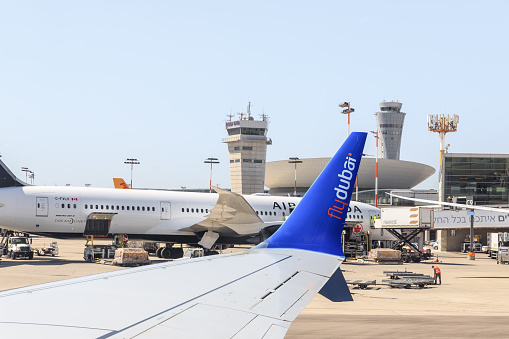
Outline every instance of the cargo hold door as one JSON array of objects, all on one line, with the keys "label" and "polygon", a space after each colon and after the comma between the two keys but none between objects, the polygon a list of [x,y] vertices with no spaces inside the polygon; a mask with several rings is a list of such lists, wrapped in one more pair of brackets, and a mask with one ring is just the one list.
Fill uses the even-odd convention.
[{"label": "cargo hold door", "polygon": [[85,231],[84,231],[83,235],[88,236],[92,236],[105,237],[108,235],[111,224],[112,218],[118,213],[108,213],[94,212],[89,215],[86,221]]}]

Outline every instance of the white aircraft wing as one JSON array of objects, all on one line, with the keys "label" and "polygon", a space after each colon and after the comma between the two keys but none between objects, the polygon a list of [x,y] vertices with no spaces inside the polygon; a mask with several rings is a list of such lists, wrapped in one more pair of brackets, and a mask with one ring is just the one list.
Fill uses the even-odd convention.
[{"label": "white aircraft wing", "polygon": [[205,257],[193,260],[184,260],[51,283],[8,291],[0,294],[0,327],[2,336],[36,334],[40,337],[67,338],[154,338],[158,337],[181,338],[282,338],[292,322],[322,287],[343,260],[330,255],[289,249],[261,249],[248,251],[239,254]]},{"label": "white aircraft wing", "polygon": [[352,133],[326,167],[285,223],[268,239],[251,250],[241,253],[182,260],[16,289],[0,293],[0,333],[2,337],[32,336],[58,338],[250,338],[282,338],[292,322],[318,292],[334,301],[353,300],[339,268],[344,258],[340,239],[367,133]]}]

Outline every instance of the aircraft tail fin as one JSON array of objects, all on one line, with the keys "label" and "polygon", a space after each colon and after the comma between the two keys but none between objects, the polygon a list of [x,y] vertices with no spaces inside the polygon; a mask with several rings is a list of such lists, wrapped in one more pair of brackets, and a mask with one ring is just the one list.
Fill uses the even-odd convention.
[{"label": "aircraft tail fin", "polygon": [[14,187],[27,186],[28,184],[22,181],[15,176],[4,163],[0,159],[0,188],[9,187]]},{"label": "aircraft tail fin", "polygon": [[358,170],[361,160],[367,133],[353,131],[316,180],[284,224],[262,245],[271,248],[289,248],[302,249],[340,256],[344,256],[341,244],[341,236]]},{"label": "aircraft tail fin", "polygon": [[114,186],[117,189],[130,189],[130,188],[122,178],[113,178]]}]

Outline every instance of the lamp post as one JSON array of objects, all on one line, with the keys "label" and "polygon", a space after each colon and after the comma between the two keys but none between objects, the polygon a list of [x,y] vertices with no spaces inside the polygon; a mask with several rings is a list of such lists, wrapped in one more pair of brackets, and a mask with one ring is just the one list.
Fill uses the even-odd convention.
[{"label": "lamp post", "polygon": [[348,136],[350,133],[350,113],[354,112],[355,110],[355,109],[350,107],[350,102],[343,102],[338,105],[339,107],[344,108],[341,112],[343,114],[347,114],[348,118]]},{"label": "lamp post", "polygon": [[212,168],[213,164],[217,164],[220,163],[217,158],[208,158],[203,162],[206,163],[210,163],[210,176],[209,189],[209,193],[211,193],[211,189],[212,175]]},{"label": "lamp post", "polygon": [[288,163],[293,163],[295,165],[294,170],[294,196],[296,196],[296,177],[297,167],[297,163],[302,163],[302,161],[297,157],[290,157]]},{"label": "lamp post", "polygon": [[140,161],[139,163],[138,159],[129,158],[124,161],[125,164],[130,164],[131,166],[131,175],[130,186],[131,190],[133,188],[132,184],[133,170],[133,166],[136,164],[140,164]]},{"label": "lamp post", "polygon": [[183,192],[185,192],[186,186],[181,186]]},{"label": "lamp post", "polygon": [[371,133],[373,133],[376,140],[376,157],[375,176],[375,207],[379,206],[378,205],[378,149],[378,142],[379,138],[378,131],[371,131]]},{"label": "lamp post", "polygon": [[27,167],[22,167],[21,170],[26,173],[26,180],[25,182],[29,183],[28,182],[28,173],[31,172]]},{"label": "lamp post", "polygon": [[29,178],[31,179],[31,183],[33,186],[34,182],[35,178],[34,178],[35,176],[33,171],[30,171],[30,175]]}]

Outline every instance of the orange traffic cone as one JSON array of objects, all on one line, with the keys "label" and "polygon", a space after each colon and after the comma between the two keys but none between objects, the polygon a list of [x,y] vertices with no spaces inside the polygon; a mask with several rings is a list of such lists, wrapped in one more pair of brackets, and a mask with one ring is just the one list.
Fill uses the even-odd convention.
[{"label": "orange traffic cone", "polygon": [[405,268],[405,272],[407,272],[406,266]]},{"label": "orange traffic cone", "polygon": [[440,262],[438,258],[438,256],[437,254],[435,261],[433,262]]}]

